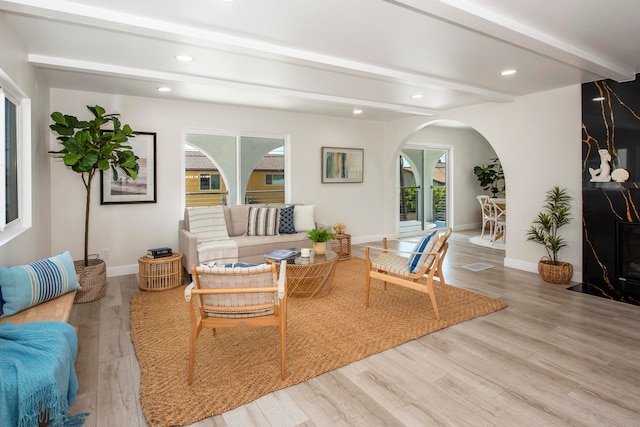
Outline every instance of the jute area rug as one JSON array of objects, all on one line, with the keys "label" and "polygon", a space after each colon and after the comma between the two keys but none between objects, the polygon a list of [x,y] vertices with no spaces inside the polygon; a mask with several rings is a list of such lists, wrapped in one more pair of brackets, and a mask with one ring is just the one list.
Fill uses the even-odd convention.
[{"label": "jute area rug", "polygon": [[442,320],[436,320],[428,296],[392,284],[384,291],[381,282],[372,281],[370,308],[365,309],[365,261],[356,258],[338,262],[330,293],[326,297],[313,300],[289,299],[286,369],[286,380],[280,378],[278,332],[274,327],[219,329],[215,337],[209,329],[202,332],[198,340],[193,385],[187,385],[189,330],[189,305],[184,300],[182,287],[162,292],[142,292],[133,294],[131,302],[131,336],[141,368],[141,400],[145,416],[151,426],[186,425],[240,406],[268,393],[295,384],[446,327],[500,310],[507,306],[502,302],[449,285],[450,300],[447,304],[438,286],[436,294]]}]

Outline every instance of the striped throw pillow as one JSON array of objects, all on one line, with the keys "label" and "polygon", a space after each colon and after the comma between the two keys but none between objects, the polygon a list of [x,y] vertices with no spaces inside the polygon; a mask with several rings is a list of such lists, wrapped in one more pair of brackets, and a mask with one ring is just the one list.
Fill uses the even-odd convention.
[{"label": "striped throw pillow", "polygon": [[54,257],[44,259],[20,266],[10,267],[0,267],[0,284],[5,302],[3,308],[3,313],[0,317],[9,316],[35,305],[51,300],[74,290],[80,289],[74,264],[69,251],[67,251]]},{"label": "striped throw pillow", "polygon": [[249,207],[248,214],[247,236],[272,236],[278,234],[279,226],[279,208],[257,208]]},{"label": "striped throw pillow", "polygon": [[225,240],[229,239],[223,206],[209,206],[207,207],[193,207],[187,208],[188,228],[190,232],[197,235],[199,239],[208,240]]},{"label": "striped throw pillow", "polygon": [[435,245],[438,239],[436,235],[437,231],[436,231],[424,236],[418,243],[415,247],[412,252],[413,252],[409,260],[408,266],[410,273],[415,273],[419,271],[428,257],[431,251]]}]

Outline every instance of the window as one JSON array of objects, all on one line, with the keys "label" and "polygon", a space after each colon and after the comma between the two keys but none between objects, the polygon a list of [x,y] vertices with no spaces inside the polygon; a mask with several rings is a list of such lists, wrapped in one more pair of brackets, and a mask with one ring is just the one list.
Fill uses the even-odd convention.
[{"label": "window", "polygon": [[284,174],[266,174],[265,177],[265,184],[268,185],[280,186],[284,186]]},{"label": "window", "polygon": [[0,200],[2,204],[0,208],[0,245],[4,244],[31,227],[31,135],[30,130],[31,126],[30,115],[31,105],[29,99],[24,92],[0,69],[0,170]]},{"label": "window", "polygon": [[5,97],[4,113],[5,141],[5,214],[5,225],[18,219],[18,186],[17,143],[17,120],[16,105],[10,99]]},{"label": "window", "polygon": [[220,176],[216,174],[200,174],[200,191],[213,190],[220,190],[221,186],[220,185]]}]

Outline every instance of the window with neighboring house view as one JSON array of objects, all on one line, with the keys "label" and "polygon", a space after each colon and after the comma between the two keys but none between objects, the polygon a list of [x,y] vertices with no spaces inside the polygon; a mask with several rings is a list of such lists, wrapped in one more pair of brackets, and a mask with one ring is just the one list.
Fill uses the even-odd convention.
[{"label": "window with neighboring house view", "polygon": [[22,91],[0,69],[0,167],[3,171],[0,175],[0,199],[4,205],[0,207],[0,245],[6,243],[31,226],[31,192],[30,117],[30,101]]},{"label": "window with neighboring house view", "polygon": [[284,186],[284,174],[266,174],[265,177],[265,184],[268,185],[280,186]]},{"label": "window with neighboring house view", "polygon": [[200,190],[204,191],[209,190],[221,190],[220,181],[220,176],[216,174],[200,174]]}]

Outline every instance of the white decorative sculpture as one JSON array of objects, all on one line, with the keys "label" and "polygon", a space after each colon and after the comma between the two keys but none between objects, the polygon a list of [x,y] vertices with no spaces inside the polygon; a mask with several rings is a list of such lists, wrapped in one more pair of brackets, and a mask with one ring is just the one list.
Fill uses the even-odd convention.
[{"label": "white decorative sculpture", "polygon": [[591,175],[591,179],[590,182],[607,182],[611,181],[611,177],[610,173],[611,171],[611,167],[608,162],[612,160],[610,153],[605,149],[598,150],[601,162],[599,169],[588,168]]},{"label": "white decorative sculpture", "polygon": [[611,173],[611,177],[614,181],[619,182],[626,182],[630,176],[629,172],[625,169],[621,168],[617,169],[616,169]]}]

